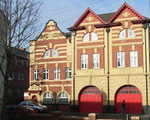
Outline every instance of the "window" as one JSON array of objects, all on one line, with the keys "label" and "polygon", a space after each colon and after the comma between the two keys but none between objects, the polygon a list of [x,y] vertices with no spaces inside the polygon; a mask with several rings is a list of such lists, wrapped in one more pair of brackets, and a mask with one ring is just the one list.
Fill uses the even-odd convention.
[{"label": "window", "polygon": [[128,29],[128,37],[135,37],[135,34],[133,30],[132,29]]},{"label": "window", "polygon": [[89,33],[88,33],[83,37],[83,41],[89,41]]},{"label": "window", "polygon": [[21,76],[21,80],[24,80],[24,74],[22,72]]},{"label": "window", "polygon": [[63,104],[68,104],[68,94],[65,92],[61,92],[58,96],[58,103]]},{"label": "window", "polygon": [[43,69],[43,80],[48,80],[49,78],[49,69]]},{"label": "window", "polygon": [[39,80],[39,69],[34,69],[34,80]]},{"label": "window", "polygon": [[50,50],[46,50],[48,51],[45,51],[44,56],[45,57],[49,57],[50,55]]},{"label": "window", "polygon": [[120,38],[125,38],[126,36],[126,29],[124,29],[120,32],[119,37]]},{"label": "window", "polygon": [[56,51],[58,50],[52,49],[52,56],[55,57],[59,56],[58,52]]},{"label": "window", "polygon": [[84,38],[83,36],[83,41],[91,41],[89,40],[93,41],[98,40],[98,38],[96,34],[92,32],[85,34]]},{"label": "window", "polygon": [[99,68],[100,66],[100,54],[93,54],[93,68]]},{"label": "window", "polygon": [[43,97],[43,103],[46,104],[52,104],[53,102],[53,97],[52,93],[48,92],[46,92]]},{"label": "window", "polygon": [[83,69],[87,69],[88,67],[88,55],[86,54],[82,54],[81,57],[81,68]]},{"label": "window", "polygon": [[66,73],[66,79],[71,79],[71,75],[72,69],[68,67],[65,69]]},{"label": "window", "polygon": [[130,67],[137,67],[138,65],[138,51],[130,51]]},{"label": "window", "polygon": [[117,52],[117,66],[120,67],[125,67],[125,52]]},{"label": "window", "polygon": [[18,73],[18,80],[21,80],[21,75],[22,74]]},{"label": "window", "polygon": [[54,80],[59,80],[60,78],[60,69],[59,68],[55,68],[54,71]]},{"label": "window", "polygon": [[92,32],[91,35],[91,40],[93,41],[98,40],[98,38],[96,34]]}]

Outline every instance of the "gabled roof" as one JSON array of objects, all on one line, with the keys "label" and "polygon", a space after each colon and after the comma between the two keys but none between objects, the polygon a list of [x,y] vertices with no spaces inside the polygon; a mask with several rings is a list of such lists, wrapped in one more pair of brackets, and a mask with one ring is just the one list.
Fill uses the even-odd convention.
[{"label": "gabled roof", "polygon": [[76,22],[72,27],[74,27],[78,26],[85,17],[91,12],[97,19],[103,23],[105,23],[105,21],[104,21],[93,11],[88,7],[87,9]]},{"label": "gabled roof", "polygon": [[113,22],[114,22],[115,19],[119,16],[122,11],[126,8],[130,9],[135,15],[136,13],[136,17],[137,16],[141,19],[146,19],[144,17],[135,10],[125,2],[118,10],[111,18],[108,22],[108,23]]}]

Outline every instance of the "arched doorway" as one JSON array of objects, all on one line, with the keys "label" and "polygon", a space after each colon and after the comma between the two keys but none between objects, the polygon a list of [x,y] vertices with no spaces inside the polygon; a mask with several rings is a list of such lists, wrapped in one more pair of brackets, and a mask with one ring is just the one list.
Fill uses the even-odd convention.
[{"label": "arched doorway", "polygon": [[117,90],[115,97],[115,103],[116,113],[120,113],[121,111],[121,104],[123,101],[124,99],[125,101],[125,107],[126,113],[131,114],[141,114],[142,112],[142,95],[140,91],[135,87],[130,85],[128,86],[124,86]]},{"label": "arched doorway", "polygon": [[35,94],[32,98],[32,101],[37,102],[38,100],[36,95]]},{"label": "arched doorway", "polygon": [[102,113],[103,111],[103,104],[102,95],[100,91],[97,87],[92,86],[88,86],[88,87],[83,88],[80,92],[78,100],[79,100],[79,108],[80,112],[87,113],[91,113],[89,112],[96,113]]}]

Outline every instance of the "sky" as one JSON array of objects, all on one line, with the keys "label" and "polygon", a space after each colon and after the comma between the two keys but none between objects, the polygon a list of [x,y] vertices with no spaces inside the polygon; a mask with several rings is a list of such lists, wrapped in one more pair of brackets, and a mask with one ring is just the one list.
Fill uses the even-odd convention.
[{"label": "sky", "polygon": [[115,12],[122,6],[124,2],[126,2],[133,8],[142,15],[150,18],[150,4],[149,2],[150,0],[37,0],[35,1],[40,1],[42,4],[40,12],[39,23],[38,27],[39,31],[38,35],[39,34],[40,34],[44,28],[47,22],[52,19],[53,20],[56,22],[61,31],[66,32],[70,32],[66,29],[72,26],[79,18],[89,6],[96,14],[110,13]]}]

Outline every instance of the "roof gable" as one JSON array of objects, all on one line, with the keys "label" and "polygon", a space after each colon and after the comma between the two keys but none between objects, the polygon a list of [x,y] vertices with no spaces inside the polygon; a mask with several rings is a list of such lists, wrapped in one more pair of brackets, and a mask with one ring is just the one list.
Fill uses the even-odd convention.
[{"label": "roof gable", "polygon": [[134,15],[140,19],[146,19],[144,17],[135,10],[125,2],[118,10],[111,18],[108,22],[109,23],[114,22],[118,17],[121,13],[125,11],[125,9],[127,9],[133,13]]},{"label": "roof gable", "polygon": [[96,13],[89,8],[87,8],[87,9],[76,22],[73,26],[74,27],[80,26],[79,25],[90,13],[94,15],[101,23],[105,23]]}]

